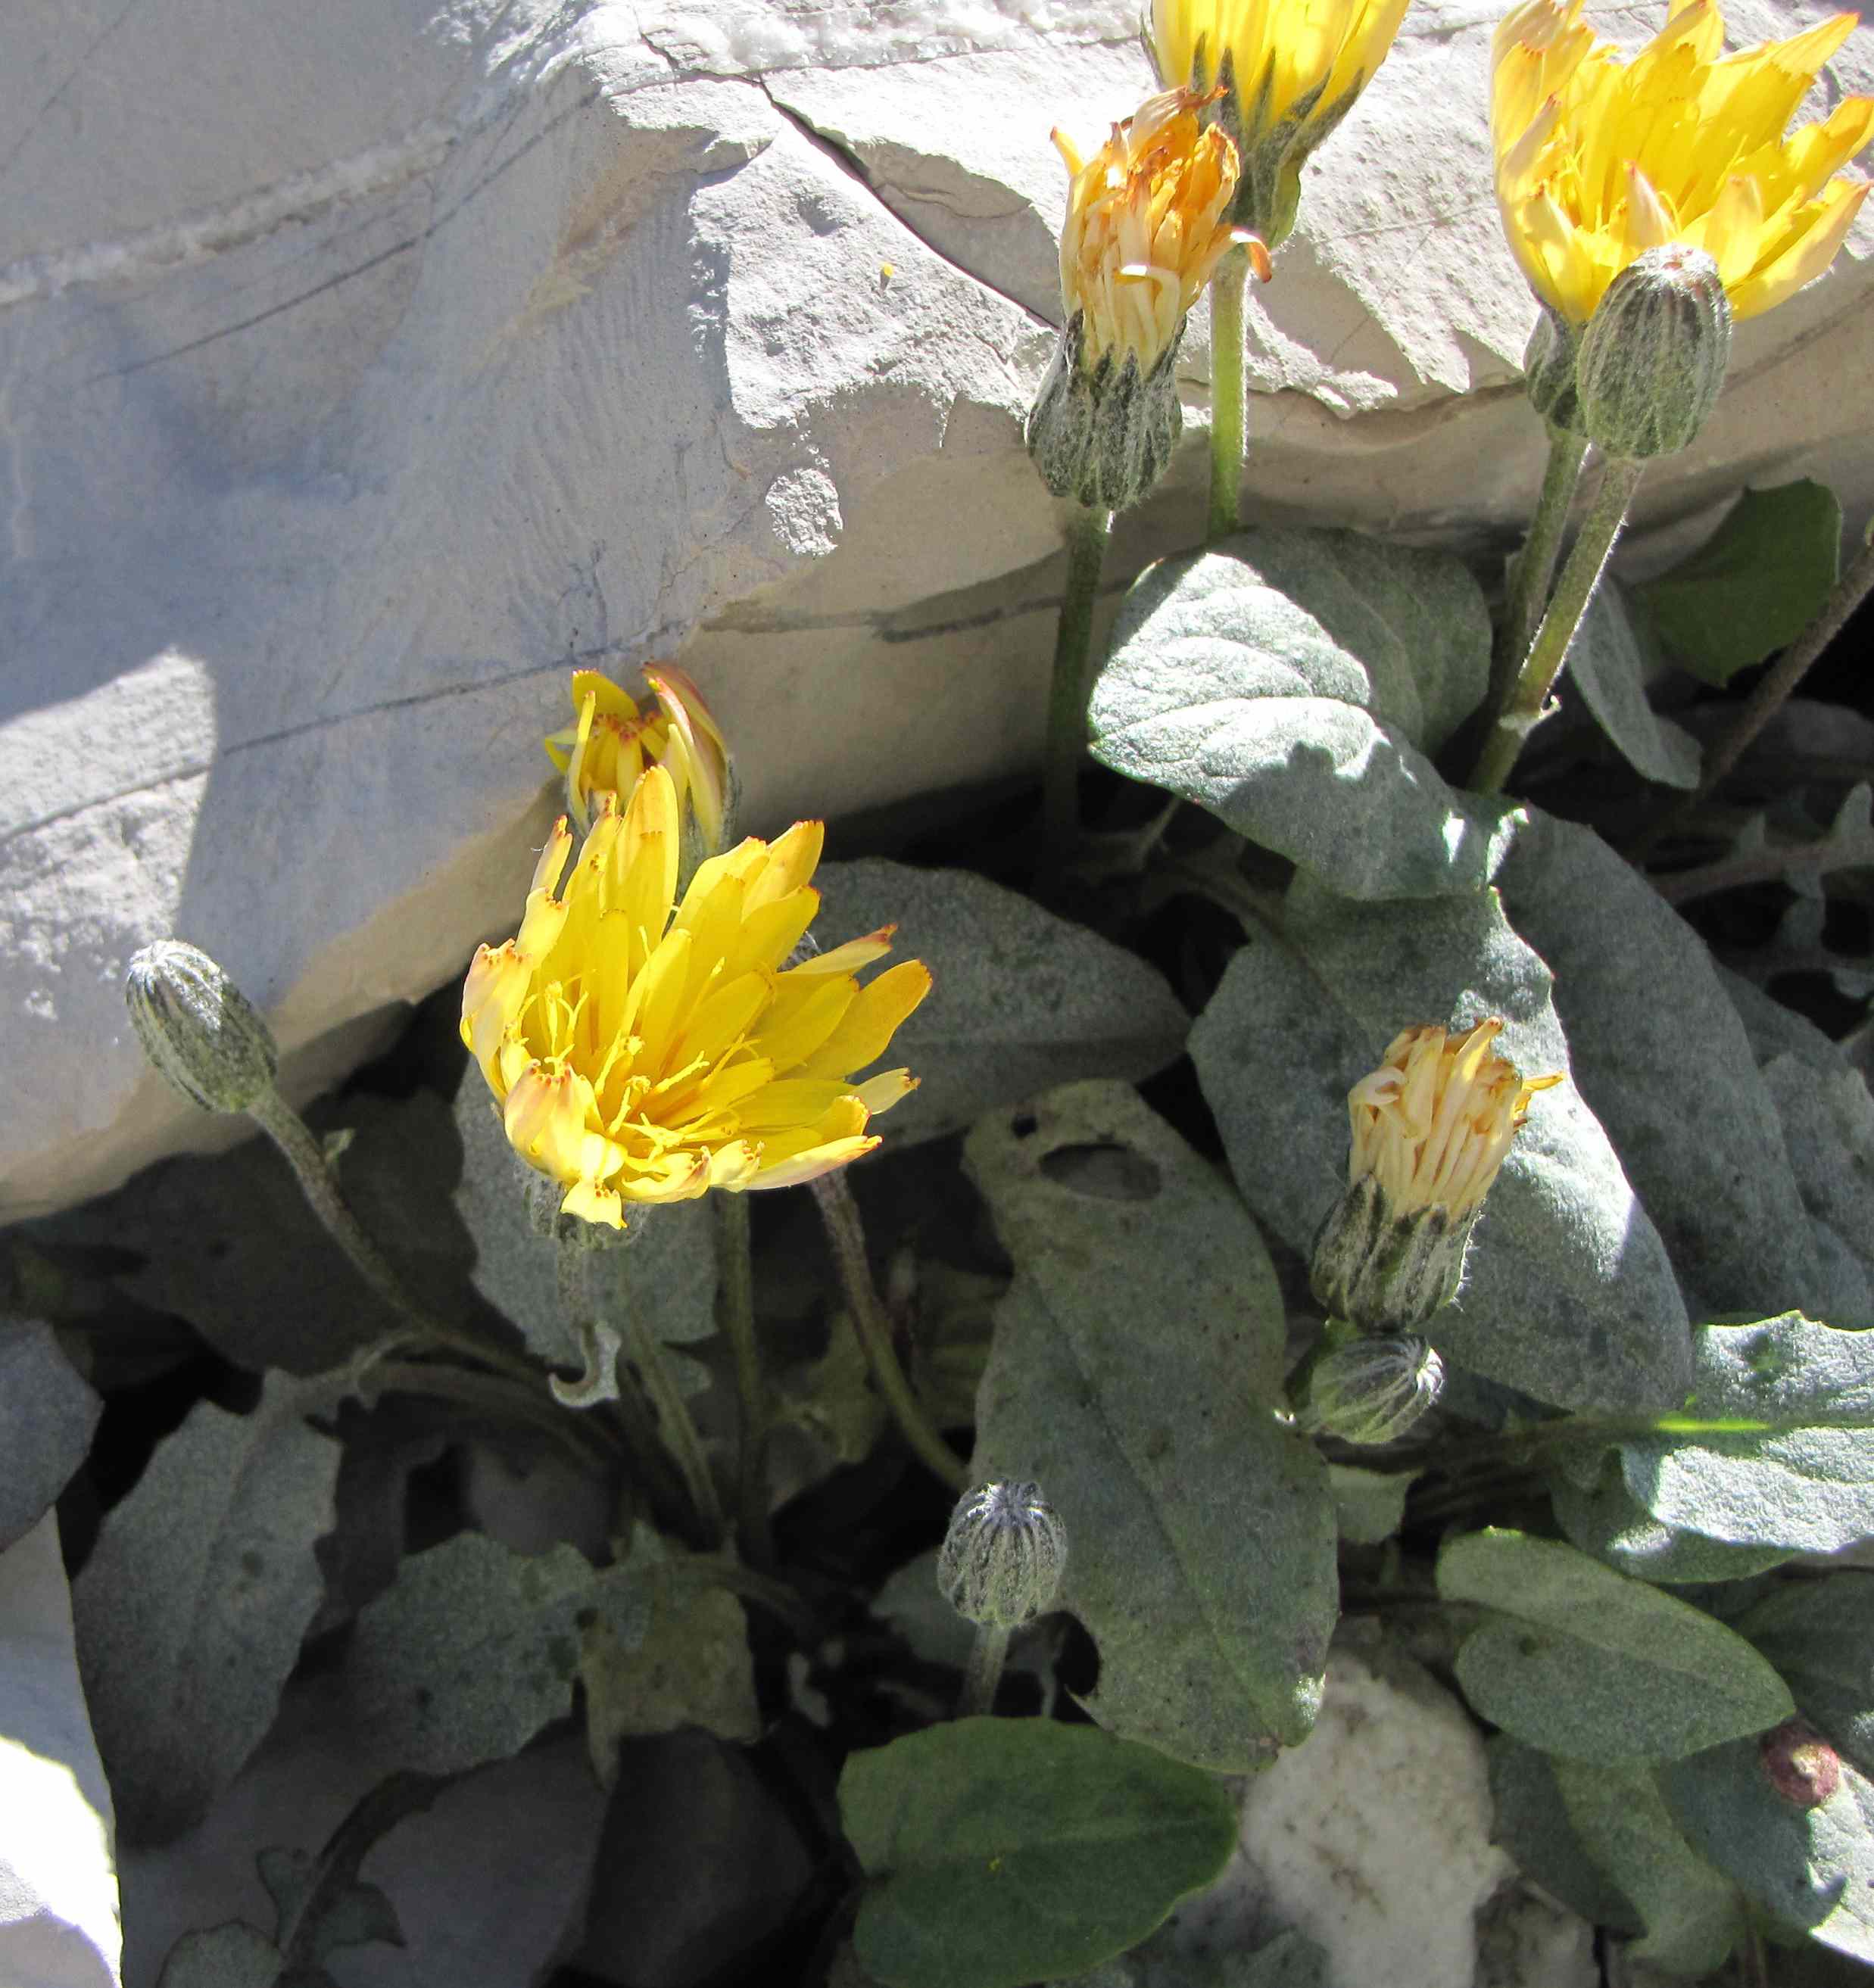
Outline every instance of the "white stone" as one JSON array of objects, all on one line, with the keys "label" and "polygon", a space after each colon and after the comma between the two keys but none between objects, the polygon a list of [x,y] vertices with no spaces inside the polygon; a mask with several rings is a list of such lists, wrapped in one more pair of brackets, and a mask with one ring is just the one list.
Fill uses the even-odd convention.
[{"label": "white stone", "polygon": [[[537,739],[561,721],[567,668],[676,657],[701,681],[737,740],[751,829],[1033,765],[1041,735],[1058,526],[1019,439],[1059,313],[1054,238],[1066,185],[1050,125],[1089,141],[1151,86],[1128,0],[14,0],[0,94],[8,194],[0,215],[0,1035],[10,1086],[0,1137],[0,1222],[96,1192],[166,1149],[228,1136],[144,1077],[117,992],[130,953],[172,931],[212,951],[270,1014],[303,1091],[339,1075],[486,936],[512,928],[548,808]],[[1541,437],[1514,380],[1533,308],[1499,235],[1488,178],[1484,73],[1493,10],[1418,0],[1391,61],[1309,171],[1300,228],[1253,309],[1252,508],[1490,551],[1507,546],[1536,488]],[[1651,476],[1642,528],[1709,512],[1744,482],[1823,476],[1860,520],[1874,505],[1874,215],[1864,216],[1835,273],[1739,335],[1730,386],[1695,448]],[[1111,580],[1199,533],[1207,356],[1200,309],[1183,356],[1192,431],[1164,491],[1120,532]],[[1794,29],[1820,8],[1744,0],[1737,37]],[[1874,35],[1845,51],[1830,89],[1874,81]]]},{"label": "white stone", "polygon": [[85,1706],[76,1662],[69,1594],[60,1551],[56,1514],[50,1512],[0,1555],[0,1980],[9,1988],[116,1988],[121,1955],[111,1802]]}]

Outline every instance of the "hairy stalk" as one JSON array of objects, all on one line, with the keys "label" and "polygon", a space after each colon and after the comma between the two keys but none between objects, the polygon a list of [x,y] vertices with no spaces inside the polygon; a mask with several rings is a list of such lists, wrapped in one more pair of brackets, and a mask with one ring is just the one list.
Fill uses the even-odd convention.
[{"label": "hairy stalk", "polygon": [[733,1357],[739,1410],[736,1492],[736,1534],[743,1552],[755,1567],[771,1567],[774,1559],[765,1465],[770,1425],[770,1398],[754,1320],[749,1207],[744,1195],[726,1193],[712,1197],[716,1225],[715,1232],[721,1299],[721,1318]]},{"label": "hairy stalk", "polygon": [[600,1435],[531,1388],[523,1388],[502,1377],[441,1364],[380,1360],[370,1368],[366,1384],[372,1396],[392,1393],[429,1397],[459,1402],[502,1420],[524,1422],[540,1429],[584,1469],[615,1467],[616,1453]]},{"label": "hairy stalk", "polygon": [[1676,800],[1629,847],[1629,859],[1638,864],[1710,797],[1859,606],[1874,590],[1874,542],[1870,542],[1842,573],[1813,622],[1758,682],[1733,725],[1707,756],[1698,786],[1690,796]]},{"label": "hairy stalk", "polygon": [[1615,458],[1607,462],[1602,484],[1564,569],[1531,649],[1500,709],[1466,785],[1478,792],[1490,794],[1501,791],[1531,732],[1544,714],[1568,651],[1622,529],[1644,468],[1644,463]]},{"label": "hairy stalk", "polygon": [[1232,535],[1240,529],[1240,494],[1246,442],[1246,357],[1244,334],[1244,300],[1251,259],[1247,248],[1240,246],[1229,250],[1217,265],[1210,282],[1213,407],[1210,437],[1210,479],[1206,537],[1210,543]]},{"label": "hairy stalk", "polygon": [[545,1377],[533,1364],[476,1334],[458,1329],[429,1313],[414,1296],[359,1221],[343,1196],[322,1143],[276,1090],[249,1106],[248,1111],[289,1162],[310,1208],[372,1290],[409,1321],[411,1338],[470,1357],[545,1395]]},{"label": "hairy stalk", "polygon": [[1057,871],[1072,857],[1079,836],[1078,778],[1087,749],[1087,709],[1091,687],[1089,666],[1096,598],[1113,516],[1111,511],[1072,502],[1065,505],[1068,561],[1059,615],[1050,687],[1044,773],[1043,833],[1044,867]]},{"label": "hairy stalk", "polygon": [[915,1395],[897,1356],[890,1322],[870,1271],[860,1214],[841,1172],[836,1170],[810,1182],[827,1231],[854,1321],[875,1383],[909,1445],[932,1472],[959,1494],[972,1483],[966,1467],[942,1437]]},{"label": "hairy stalk", "polygon": [[1007,1628],[983,1625],[977,1626],[959,1706],[959,1717],[991,1713],[1005,1663],[1011,1632]]},{"label": "hairy stalk", "polygon": [[1550,447],[1539,498],[1524,546],[1512,564],[1504,620],[1497,637],[1492,676],[1493,703],[1502,703],[1536,634],[1547,600],[1588,446],[1584,440],[1551,422],[1547,424]]},{"label": "hairy stalk", "polygon": [[675,1455],[706,1538],[712,1546],[719,1543],[727,1532],[726,1520],[699,1432],[659,1341],[633,1308],[623,1321],[624,1344],[650,1398],[659,1428]]}]

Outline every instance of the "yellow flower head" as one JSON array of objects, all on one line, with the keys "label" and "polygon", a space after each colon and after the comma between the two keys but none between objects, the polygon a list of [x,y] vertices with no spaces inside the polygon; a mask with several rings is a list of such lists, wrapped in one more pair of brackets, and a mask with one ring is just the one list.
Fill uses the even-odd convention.
[{"label": "yellow flower head", "polygon": [[553,764],[566,775],[567,811],[583,833],[590,825],[597,798],[601,795],[628,796],[649,764],[665,765],[676,787],[680,813],[686,804],[693,813],[707,853],[719,850],[724,837],[731,768],[726,742],[696,686],[687,674],[671,665],[647,666],[644,676],[657,702],[656,710],[643,710],[624,690],[596,670],[576,671],[570,685],[576,722],[543,742]]},{"label": "yellow flower head", "polygon": [[1205,99],[1189,90],[1174,90],[1148,100],[1088,161],[1059,129],[1052,134],[1071,175],[1068,207],[1060,240],[1063,303],[1068,318],[1084,315],[1080,364],[1090,373],[1110,351],[1116,367],[1132,355],[1144,376],[1173,345],[1220,257],[1238,240],[1262,246],[1229,221],[1238,179],[1236,149],[1221,129],[1202,127],[1197,113]]},{"label": "yellow flower head", "polygon": [[903,1069],[853,1082],[928,992],[931,975],[919,962],[901,962],[861,986],[856,972],[889,951],[890,927],[786,968],[819,904],[810,881],[823,846],[820,824],[800,823],[771,844],[752,838],[703,863],[676,903],[680,816],[675,779],[664,766],[651,766],[624,803],[606,793],[570,875],[560,885],[575,841],[563,817],[541,854],[518,937],[478,952],[465,982],[461,1034],[501,1107],[508,1139],[527,1163],[565,1186],[562,1212],[622,1227],[625,1205],[695,1199],[712,1187],[737,1190],[781,1187],[817,1176],[875,1148],[867,1123],[915,1087]]},{"label": "yellow flower head", "polygon": [[1375,1179],[1388,1215],[1396,1219],[1436,1207],[1460,1223],[1483,1203],[1535,1093],[1561,1083],[1559,1073],[1526,1080],[1490,1046],[1504,1024],[1487,1017],[1454,1041],[1439,1027],[1418,1027],[1402,1032],[1389,1046],[1381,1067],[1357,1083],[1348,1097],[1352,1134],[1349,1182]]},{"label": "yellow flower head", "polygon": [[1388,53],[1406,10],[1408,0],[1152,0],[1148,26],[1149,48],[1162,83],[1206,91],[1222,80],[1233,93],[1225,119],[1241,150],[1245,184],[1239,216],[1274,246],[1286,237],[1292,222],[1301,164],[1345,116]]},{"label": "yellow flower head", "polygon": [[1703,250],[1716,262],[1735,318],[1769,309],[1827,269],[1867,193],[1866,184],[1832,176],[1866,144],[1874,126],[1874,98],[1846,97],[1826,119],[1784,137],[1786,127],[1821,69],[1857,24],[1846,12],[1790,39],[1724,55],[1722,21],[1714,0],[1673,0],[1664,29],[1629,63],[1582,21],[1581,0],[1527,0],[1499,25],[1493,46],[1492,120],[1498,200],[1510,247],[1539,298],[1578,330],[1587,323],[1615,276],[1644,250],[1676,243]]}]

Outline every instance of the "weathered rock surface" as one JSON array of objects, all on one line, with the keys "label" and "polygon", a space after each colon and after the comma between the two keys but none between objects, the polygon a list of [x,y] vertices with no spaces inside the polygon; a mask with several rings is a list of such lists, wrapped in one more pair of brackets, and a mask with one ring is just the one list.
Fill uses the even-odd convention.
[{"label": "weathered rock surface", "polygon": [[[0,1132],[0,1221],[93,1192],[164,1150],[218,1134],[143,1073],[117,992],[130,952],[172,930],[212,950],[271,1014],[302,1090],[335,1077],[488,933],[512,924],[546,815],[536,739],[559,719],[567,666],[681,656],[739,739],[753,828],[1030,764],[1040,735],[1057,526],[1018,434],[1057,315],[1054,238],[1065,190],[1049,126],[1092,137],[1149,86],[1129,0],[851,0],[805,13],[782,0],[149,0],[141,7],[19,0],[0,78],[0,386],[6,529],[0,553],[0,1019],[10,1101]],[[1507,544],[1537,482],[1540,437],[1514,381],[1533,309],[1498,234],[1487,171],[1484,79],[1492,14],[1419,0],[1392,61],[1312,169],[1300,229],[1253,309],[1255,505],[1490,552]],[[1856,523],[1874,503],[1874,216],[1832,276],[1740,335],[1731,385],[1696,448],[1654,477],[1642,518],[1668,522],[1798,472],[1835,482]],[[1201,312],[1185,353],[1193,431],[1165,491],[1122,532],[1111,580],[1198,532],[1206,362]],[[1822,10],[1752,0],[1734,10],[1737,38],[1791,29]],[[1826,88],[1874,83],[1874,36],[1862,35]]]}]

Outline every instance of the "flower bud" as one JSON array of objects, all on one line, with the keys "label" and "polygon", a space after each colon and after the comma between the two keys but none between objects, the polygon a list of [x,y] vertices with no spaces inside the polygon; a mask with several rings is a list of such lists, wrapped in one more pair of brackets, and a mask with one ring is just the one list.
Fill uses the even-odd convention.
[{"label": "flower bud", "polygon": [[1732,314],[1716,262],[1704,251],[1674,243],[1642,252],[1612,280],[1582,334],[1575,371],[1581,422],[1587,435],[1608,456],[1636,461],[1682,450],[1697,434],[1722,387],[1728,359]]},{"label": "flower bud", "polygon": [[1576,373],[1580,337],[1578,330],[1548,306],[1543,305],[1526,347],[1524,361],[1525,390],[1532,406],[1547,421],[1570,434],[1584,435],[1577,387]]},{"label": "flower bud", "polygon": [[1324,1223],[1311,1258],[1311,1289],[1328,1312],[1368,1332],[1406,1333],[1419,1327],[1459,1294],[1470,1234],[1534,1094],[1561,1081],[1558,1075],[1525,1080],[1490,1046],[1504,1025],[1489,1017],[1453,1041],[1440,1026],[1409,1029],[1394,1040],[1381,1067],[1354,1087],[1348,1097],[1351,1128],[1348,1188]]},{"label": "flower bud", "polygon": [[1081,363],[1085,339],[1085,316],[1077,312],[1057,347],[1027,424],[1026,441],[1030,453],[1051,494],[1093,507],[1118,510],[1138,502],[1152,490],[1167,468],[1182,431],[1182,414],[1175,374],[1182,326],[1148,374],[1141,375],[1137,354],[1108,350],[1088,371]]},{"label": "flower bud", "polygon": [[1313,1368],[1302,1426],[1359,1445],[1384,1444],[1407,1432],[1436,1401],[1443,1388],[1445,1368],[1437,1352],[1421,1338],[1388,1335],[1357,1339],[1327,1351]]},{"label": "flower bud", "polygon": [[1764,1773],[1779,1796],[1792,1805],[1805,1810],[1822,1807],[1836,1793],[1841,1782],[1841,1763],[1837,1752],[1815,1729],[1798,1716],[1786,1721],[1763,1736],[1760,1742],[1760,1758]]},{"label": "flower bud", "polygon": [[1025,1625],[1052,1607],[1059,1592],[1067,1556],[1067,1534],[1063,1522],[1032,1481],[986,1483],[962,1496],[953,1511],[936,1567],[939,1587],[961,1616],[979,1626],[1007,1630]]},{"label": "flower bud", "polygon": [[272,1089],[277,1070],[278,1047],[264,1020],[215,961],[197,948],[167,938],[145,946],[132,958],[125,979],[125,998],[132,1024],[150,1063],[174,1087],[205,1111],[237,1112],[246,1110]]}]

